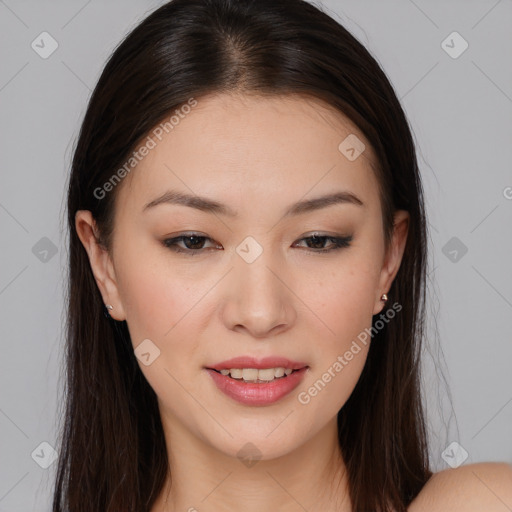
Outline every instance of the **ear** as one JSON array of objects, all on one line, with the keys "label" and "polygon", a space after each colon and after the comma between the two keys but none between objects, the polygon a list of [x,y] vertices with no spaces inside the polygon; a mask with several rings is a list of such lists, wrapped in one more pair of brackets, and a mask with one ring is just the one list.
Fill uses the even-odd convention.
[{"label": "ear", "polygon": [[103,298],[104,303],[113,305],[113,309],[109,311],[110,316],[116,320],[120,321],[125,320],[125,313],[121,302],[115,275],[114,267],[109,253],[98,241],[99,233],[94,219],[91,212],[87,210],[77,210],[75,217],[75,227],[78,235],[88,255],[92,271],[98,287]]},{"label": "ear", "polygon": [[406,243],[409,225],[409,220],[410,216],[408,212],[404,210],[396,210],[394,217],[394,227],[392,237],[387,251],[385,255],[379,282],[379,286],[377,290],[378,294],[374,307],[373,316],[383,310],[385,304],[381,299],[382,293],[387,293],[400,267]]}]

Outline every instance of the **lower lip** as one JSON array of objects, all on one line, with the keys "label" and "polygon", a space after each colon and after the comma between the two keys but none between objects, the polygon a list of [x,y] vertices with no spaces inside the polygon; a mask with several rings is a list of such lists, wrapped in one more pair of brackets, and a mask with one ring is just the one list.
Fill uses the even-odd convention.
[{"label": "lower lip", "polygon": [[206,369],[212,378],[218,389],[234,400],[245,405],[258,406],[265,406],[276,402],[294,390],[301,382],[308,368],[305,367],[301,369],[293,372],[285,378],[279,378],[267,383],[247,383],[242,380],[237,380],[217,372],[211,369]]}]

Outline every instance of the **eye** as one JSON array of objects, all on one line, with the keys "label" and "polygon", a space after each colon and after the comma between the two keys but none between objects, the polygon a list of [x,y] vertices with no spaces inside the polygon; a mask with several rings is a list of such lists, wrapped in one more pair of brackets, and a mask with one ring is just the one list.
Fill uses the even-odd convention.
[{"label": "eye", "polygon": [[[192,256],[203,253],[205,249],[204,245],[206,241],[214,241],[210,238],[197,233],[190,233],[188,234],[182,234],[176,237],[163,240],[163,245],[176,253],[183,253]],[[329,235],[314,234],[300,239],[299,242],[305,241],[308,245],[307,250],[314,253],[325,253],[349,247],[353,237],[349,236],[340,237]],[[324,248],[326,242],[330,242],[330,247]],[[214,248],[221,249],[222,247],[217,244]],[[308,247],[311,244],[317,247]],[[179,246],[180,243],[185,246]]]},{"label": "eye", "polygon": [[[189,234],[183,234],[177,237],[167,239],[163,241],[164,246],[178,253],[185,253],[192,256],[198,253],[203,252],[204,248],[204,242],[207,240],[212,240],[211,238],[195,233]],[[178,243],[182,243],[186,246],[184,248],[177,245]]]},{"label": "eye", "polygon": [[[329,252],[343,248],[349,247],[353,237],[351,236],[340,237],[336,236],[316,234],[316,233],[308,237],[304,237],[301,241],[306,241],[306,243],[310,243],[317,247],[310,252],[325,253]],[[327,248],[323,248],[327,241],[331,241],[331,246]]]}]

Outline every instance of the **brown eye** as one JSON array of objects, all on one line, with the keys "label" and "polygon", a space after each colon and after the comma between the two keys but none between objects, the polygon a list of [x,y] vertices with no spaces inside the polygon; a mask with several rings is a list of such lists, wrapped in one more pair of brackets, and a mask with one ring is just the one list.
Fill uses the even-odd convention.
[{"label": "brown eye", "polygon": [[[311,252],[315,252],[324,253],[343,248],[349,247],[353,237],[351,236],[344,237],[340,237],[325,235],[320,235],[316,234],[311,236],[303,238],[301,241],[305,241],[308,245],[308,249],[311,249]],[[326,241],[331,243],[330,247],[325,248]]]},{"label": "brown eye", "polygon": [[[181,253],[186,253],[192,255],[203,252],[205,248],[204,247],[205,241],[212,240],[208,237],[196,234],[189,234],[187,235],[180,235],[180,236],[164,240],[163,242],[164,246],[176,252]],[[182,243],[184,245],[179,247],[178,243]]]}]

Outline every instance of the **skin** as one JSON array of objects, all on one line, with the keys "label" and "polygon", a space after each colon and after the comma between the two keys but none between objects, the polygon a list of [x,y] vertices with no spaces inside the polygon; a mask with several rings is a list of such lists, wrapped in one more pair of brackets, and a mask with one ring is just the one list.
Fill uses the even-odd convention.
[{"label": "skin", "polygon": [[[231,94],[201,98],[196,107],[118,184],[113,245],[110,254],[96,243],[97,228],[89,211],[77,211],[76,227],[105,303],[113,305],[112,318],[126,320],[134,348],[148,338],[161,353],[150,365],[138,364],[158,398],[173,480],[172,488],[168,482],[151,512],[173,511],[260,510],[300,511],[349,510],[344,464],[337,442],[336,415],[351,394],[361,374],[369,346],[359,343],[361,351],[305,406],[297,400],[298,393],[308,389],[344,353],[384,307],[381,295],[388,291],[400,265],[407,236],[408,212],[396,211],[392,244],[385,250],[378,184],[372,167],[376,162],[368,141],[347,118],[318,101],[297,96],[263,97]],[[309,368],[299,388],[270,406],[247,406],[234,401],[219,391],[204,368],[239,355],[261,357],[276,355],[307,363]],[[234,219],[180,205],[163,204],[142,212],[145,205],[169,189],[204,196],[225,204],[238,213]],[[344,203],[285,219],[282,212],[294,202],[342,190],[353,192],[364,206]],[[171,251],[162,241],[191,231],[205,237],[192,256]],[[355,134],[367,147],[357,160],[349,161],[337,148],[348,134]],[[333,247],[330,240],[314,245],[305,238],[314,234],[354,237],[349,247],[322,254],[319,249]],[[235,250],[248,235],[254,238],[264,251],[253,263],[246,262]],[[250,441],[262,457],[248,468],[237,454]],[[424,503],[416,500],[410,510],[427,510]],[[186,251],[184,241],[177,244]]]}]

